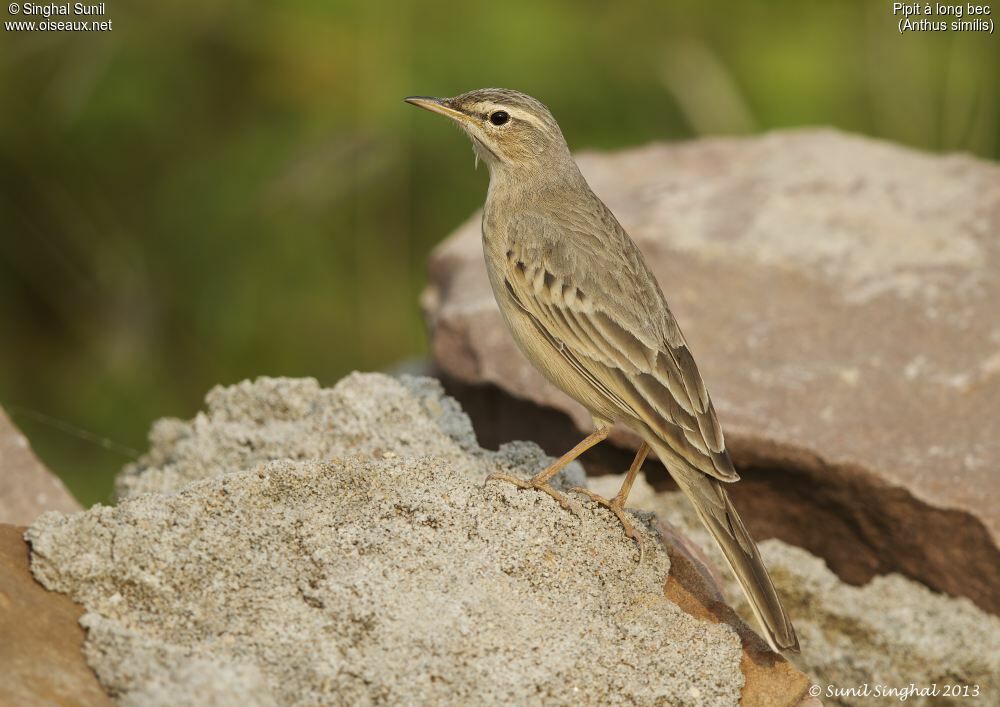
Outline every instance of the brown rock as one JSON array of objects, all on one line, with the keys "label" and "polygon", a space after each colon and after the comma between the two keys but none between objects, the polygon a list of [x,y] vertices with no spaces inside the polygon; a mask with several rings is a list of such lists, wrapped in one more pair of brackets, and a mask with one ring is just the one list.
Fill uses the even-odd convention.
[{"label": "brown rock", "polygon": [[69,512],[80,510],[81,506],[67,490],[60,480],[45,467],[34,454],[27,440],[0,407],[0,523],[27,524],[43,511],[54,510]]},{"label": "brown rock", "polygon": [[[706,140],[680,145],[654,145],[615,154],[582,156],[581,170],[640,246],[663,287],[704,374],[744,480],[732,490],[753,531],[761,537],[778,537],[821,555],[844,580],[859,584],[880,573],[902,572],[940,591],[966,596],[988,611],[1000,611],[998,476],[1000,462],[1000,167],[964,156],[931,156],[877,141],[821,130],[773,133],[759,138]],[[500,438],[528,436],[555,452],[576,434],[590,424],[585,410],[545,382],[523,358],[504,329],[485,278],[477,215],[432,254],[424,300],[434,359],[480,430],[496,427]],[[629,460],[605,449],[599,460],[622,470]],[[625,447],[635,442],[621,433],[612,440]]]},{"label": "brown rock", "polygon": [[47,591],[33,579],[28,562],[28,547],[22,537],[25,528],[0,523],[0,655],[0,705],[112,705],[111,701],[99,686],[95,677],[85,662],[81,649],[85,633],[77,623],[83,610],[65,595]]}]

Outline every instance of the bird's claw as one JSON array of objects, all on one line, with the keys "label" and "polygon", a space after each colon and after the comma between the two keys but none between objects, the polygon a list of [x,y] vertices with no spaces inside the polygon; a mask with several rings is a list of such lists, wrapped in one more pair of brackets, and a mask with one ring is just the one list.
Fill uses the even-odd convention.
[{"label": "bird's claw", "polygon": [[618,519],[622,525],[625,535],[636,543],[640,554],[639,561],[641,565],[644,553],[644,547],[639,534],[624,508],[623,503],[618,498],[610,500],[599,495],[588,489],[581,487],[574,487],[568,490],[572,493],[578,493],[586,496],[596,503],[610,510]]},{"label": "bird's claw", "polygon": [[546,482],[538,482],[531,479],[523,479],[505,473],[495,472],[487,476],[484,483],[497,480],[508,482],[523,490],[537,490],[542,491],[556,500],[564,509],[569,510],[578,516],[582,514],[583,508],[579,502],[556,489]]}]

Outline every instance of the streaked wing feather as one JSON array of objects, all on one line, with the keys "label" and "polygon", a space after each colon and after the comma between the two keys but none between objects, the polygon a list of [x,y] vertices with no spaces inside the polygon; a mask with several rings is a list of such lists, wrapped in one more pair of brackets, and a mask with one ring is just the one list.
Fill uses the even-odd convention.
[{"label": "streaked wing feather", "polygon": [[543,325],[527,306],[522,302],[508,279],[507,284],[509,293],[520,308],[528,314],[535,321],[537,329],[577,372],[591,383],[595,389],[622,409],[627,411],[630,407],[618,394],[606,386],[604,382],[595,377],[590,366],[585,365],[563,341],[552,334],[549,328]]},{"label": "streaked wing feather", "polygon": [[[608,311],[603,304],[608,293],[597,291],[598,277],[581,271],[581,261],[570,262],[557,246],[561,238],[571,238],[579,234],[551,234],[539,239],[516,239],[543,246],[526,247],[512,241],[507,250],[506,287],[519,306],[533,319],[537,328],[584,378],[627,415],[631,415],[649,427],[696,468],[723,481],[738,480],[725,446],[721,427],[696,364],[658,288],[631,240],[621,231],[627,257],[623,262],[589,264],[622,274],[613,284],[615,299],[634,304],[630,311]],[[546,229],[541,219],[521,219],[521,228]],[[587,255],[599,256],[615,249],[592,248]]]}]

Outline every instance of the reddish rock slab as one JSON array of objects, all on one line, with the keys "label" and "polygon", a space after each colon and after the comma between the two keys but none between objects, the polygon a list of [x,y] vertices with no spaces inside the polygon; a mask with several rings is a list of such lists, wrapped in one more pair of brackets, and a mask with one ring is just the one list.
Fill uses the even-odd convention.
[{"label": "reddish rock slab", "polygon": [[81,507],[58,478],[42,464],[32,450],[28,441],[0,407],[0,523],[28,524],[43,511],[54,510],[68,512],[79,511]]},{"label": "reddish rock slab", "polygon": [[0,655],[0,705],[29,705],[92,706],[114,704],[100,687],[95,676],[86,663],[81,648],[85,633],[77,622],[83,610],[65,595],[48,591],[36,582],[30,572],[28,559],[29,547],[22,537],[25,528],[0,523]]},{"label": "reddish rock slab", "polygon": [[[802,130],[745,139],[714,139],[674,145],[657,144],[618,153],[580,156],[581,170],[639,245],[660,282],[698,360],[744,480],[732,490],[752,529],[762,537],[776,536],[823,556],[842,578],[859,584],[879,573],[899,571],[949,594],[967,596],[987,611],[1000,612],[1000,551],[1000,293],[1000,166],[960,155],[933,156],[879,141],[823,130]],[[591,424],[584,409],[548,384],[523,358],[504,328],[490,291],[481,253],[478,215],[436,249],[429,262],[430,283],[422,298],[435,361],[480,428],[544,419],[551,408],[583,430]],[[635,442],[620,432],[611,439],[626,448]],[[549,432],[534,423],[536,440]],[[560,440],[571,435],[556,423]]]}]

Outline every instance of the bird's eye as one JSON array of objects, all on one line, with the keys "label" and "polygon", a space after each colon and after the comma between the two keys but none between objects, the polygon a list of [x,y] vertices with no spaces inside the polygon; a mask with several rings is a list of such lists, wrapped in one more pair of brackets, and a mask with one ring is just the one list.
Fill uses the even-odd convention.
[{"label": "bird's eye", "polygon": [[489,119],[492,124],[496,126],[501,126],[508,122],[510,118],[509,114],[507,112],[500,110],[502,111],[496,111],[489,115]]}]

